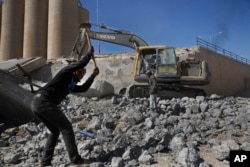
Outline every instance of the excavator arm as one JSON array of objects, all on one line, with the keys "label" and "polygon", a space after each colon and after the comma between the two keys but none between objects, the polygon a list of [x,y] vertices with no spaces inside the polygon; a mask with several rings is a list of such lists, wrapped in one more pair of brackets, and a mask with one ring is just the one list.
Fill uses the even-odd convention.
[{"label": "excavator arm", "polygon": [[90,31],[90,33],[89,35],[91,39],[99,40],[102,41],[116,44],[124,46],[129,47],[136,50],[138,47],[143,46],[148,46],[148,45],[143,39],[136,35],[131,32],[123,30],[120,30],[108,27],[106,25],[102,24],[100,25],[98,25],[98,27],[109,31],[110,32],[100,32]]},{"label": "excavator arm", "polygon": [[124,46],[129,47],[136,50],[138,47],[143,46],[148,46],[148,44],[142,39],[136,35],[134,34],[124,33],[106,32],[100,32],[90,31],[89,36],[92,39],[98,40],[102,41],[116,44]]},{"label": "excavator arm", "polygon": [[80,26],[78,35],[72,50],[71,57],[73,57],[77,56],[78,60],[86,49],[87,43],[86,34],[85,36],[86,31],[87,31],[89,38],[115,44],[125,46],[136,50],[139,47],[144,46],[148,46],[148,45],[143,39],[129,31],[119,30],[108,27],[102,24],[97,26],[100,28],[107,30],[107,32],[98,32],[90,30],[91,26],[91,24],[87,23],[81,23]]}]

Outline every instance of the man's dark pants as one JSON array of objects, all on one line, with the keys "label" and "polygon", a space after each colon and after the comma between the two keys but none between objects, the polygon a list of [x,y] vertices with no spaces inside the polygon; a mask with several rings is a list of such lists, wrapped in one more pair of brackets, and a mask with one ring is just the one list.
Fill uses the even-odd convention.
[{"label": "man's dark pants", "polygon": [[45,147],[44,156],[43,154],[42,162],[46,163],[50,163],[52,160],[54,149],[57,143],[59,136],[60,132],[61,132],[67,149],[70,160],[73,162],[80,158],[75,141],[75,138],[73,130],[72,125],[62,111],[59,110],[56,104],[55,104],[47,97],[41,94],[37,94],[34,98],[32,104],[32,110],[38,117],[46,126],[50,131],[51,133],[48,138]]}]

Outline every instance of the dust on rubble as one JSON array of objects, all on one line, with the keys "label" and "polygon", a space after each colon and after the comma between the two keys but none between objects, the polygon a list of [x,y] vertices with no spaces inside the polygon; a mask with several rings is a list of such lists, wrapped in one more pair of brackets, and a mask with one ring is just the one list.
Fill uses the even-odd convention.
[{"label": "dust on rubble", "polygon": [[[149,165],[140,165],[140,167],[181,167],[178,163],[175,156],[171,153],[158,153],[153,155],[157,163]],[[214,167],[229,167],[229,164],[227,164],[215,158],[213,151],[213,149],[211,148],[204,147],[200,147],[199,150],[199,154],[201,159],[202,159],[208,164],[213,166]]]}]

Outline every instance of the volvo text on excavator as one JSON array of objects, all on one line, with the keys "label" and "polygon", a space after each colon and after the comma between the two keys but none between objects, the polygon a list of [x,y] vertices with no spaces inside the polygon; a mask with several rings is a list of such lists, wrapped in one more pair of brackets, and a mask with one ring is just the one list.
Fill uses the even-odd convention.
[{"label": "volvo text on excavator", "polygon": [[201,86],[209,84],[210,79],[209,64],[205,61],[200,60],[196,60],[194,56],[193,57],[185,56],[176,56],[175,49],[174,47],[168,47],[163,45],[149,46],[143,39],[129,31],[121,30],[116,29],[108,27],[102,24],[98,27],[109,31],[105,32],[98,32],[90,30],[92,24],[86,23],[81,23],[79,33],[72,51],[72,55],[77,55],[78,57],[82,55],[85,45],[84,33],[87,31],[89,38],[106,42],[120,45],[125,46],[132,48],[136,50],[136,54],[134,64],[133,75],[135,83],[132,84],[127,88],[120,91],[121,94],[126,94],[131,97],[143,97],[147,96],[148,80],[145,74],[146,71],[149,70],[153,71],[156,77],[158,86],[160,90],[159,96],[163,97],[167,95],[172,97],[177,96],[194,96],[201,95],[206,96],[205,92],[201,89],[194,86]]}]

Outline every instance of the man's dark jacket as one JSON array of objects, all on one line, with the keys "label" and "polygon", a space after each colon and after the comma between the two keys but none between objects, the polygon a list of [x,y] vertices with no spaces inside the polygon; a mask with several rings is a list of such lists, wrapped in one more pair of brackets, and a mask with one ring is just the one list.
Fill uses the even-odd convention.
[{"label": "man's dark jacket", "polygon": [[83,85],[76,85],[78,81],[77,80],[77,79],[73,74],[75,71],[86,66],[90,60],[91,56],[90,54],[86,54],[85,56],[81,56],[83,57],[77,62],[69,65],[60,70],[51,81],[50,81],[43,87],[38,90],[38,93],[42,94],[46,96],[56,104],[59,104],[69,93],[74,92],[83,92],[87,91],[93,82],[95,76],[93,75],[90,76]]}]

